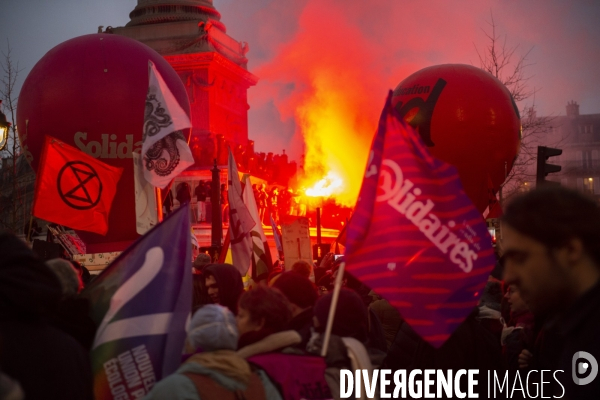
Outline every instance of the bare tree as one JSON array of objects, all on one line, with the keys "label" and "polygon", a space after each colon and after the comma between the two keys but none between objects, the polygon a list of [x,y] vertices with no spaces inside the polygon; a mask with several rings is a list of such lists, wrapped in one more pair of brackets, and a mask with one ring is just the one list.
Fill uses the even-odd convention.
[{"label": "bare tree", "polygon": [[522,129],[520,150],[510,172],[507,170],[506,178],[500,189],[500,202],[521,190],[525,184],[535,181],[535,165],[537,157],[537,146],[544,142],[552,128],[553,117],[537,117],[535,102],[536,89],[529,84],[530,76],[526,74],[527,68],[532,65],[528,59],[533,47],[521,54],[517,54],[518,46],[511,47],[507,45],[506,34],[502,37],[496,32],[498,31],[492,14],[489,21],[490,31],[483,30],[489,44],[481,51],[476,47],[481,69],[485,70],[500,80],[510,92],[515,102],[523,104],[526,100],[531,100],[531,105],[524,105],[520,112]]},{"label": "bare tree", "polygon": [[30,207],[32,199],[32,190],[34,179],[34,175],[26,160],[23,156],[17,132],[16,121],[17,99],[15,87],[20,70],[17,64],[12,61],[10,45],[8,43],[6,52],[2,51],[2,59],[0,59],[0,66],[2,70],[2,76],[0,80],[0,99],[3,113],[11,124],[8,128],[8,140],[5,149],[0,153],[2,160],[0,172],[0,229],[5,229],[15,233],[21,233],[30,218]]}]

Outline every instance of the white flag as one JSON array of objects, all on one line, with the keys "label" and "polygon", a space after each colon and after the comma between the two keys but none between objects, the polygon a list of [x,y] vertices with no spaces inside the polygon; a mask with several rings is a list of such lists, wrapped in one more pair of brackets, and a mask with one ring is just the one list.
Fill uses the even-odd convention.
[{"label": "white flag", "polygon": [[181,131],[192,126],[189,117],[181,107],[156,69],[153,63],[149,60],[149,83],[145,108],[142,150],[144,178],[153,185],[164,189],[170,181],[189,166],[194,164],[194,160],[186,139]]},{"label": "white flag", "polygon": [[254,264],[256,267],[256,276],[259,276],[268,273],[271,267],[271,256],[266,237],[263,229],[251,184],[250,176],[245,174],[241,180],[244,184],[243,195],[243,200],[247,207],[252,217],[255,222],[255,226],[251,229],[251,236],[253,244],[253,254]]},{"label": "white flag", "polygon": [[158,218],[156,197],[155,188],[147,182],[142,173],[142,165],[141,156],[133,151],[134,175],[135,198],[136,218],[136,232],[141,235],[145,234],[148,231],[154,226],[158,224]]},{"label": "white flag", "polygon": [[229,149],[228,168],[228,192],[230,223],[230,239],[233,262],[233,265],[238,269],[242,276],[246,275],[251,265],[253,244],[251,234],[252,228],[256,224],[242,198],[242,189],[235,160],[231,151]]}]

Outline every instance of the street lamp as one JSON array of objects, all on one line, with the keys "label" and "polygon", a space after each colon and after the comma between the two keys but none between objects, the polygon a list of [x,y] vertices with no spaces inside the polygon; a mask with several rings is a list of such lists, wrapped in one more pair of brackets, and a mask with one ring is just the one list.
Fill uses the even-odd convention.
[{"label": "street lamp", "polygon": [[[11,125],[11,123],[7,121],[5,114],[0,111],[0,151],[2,151],[5,147],[7,143],[8,139],[9,128]],[[2,103],[2,100],[0,100],[0,107]]]}]

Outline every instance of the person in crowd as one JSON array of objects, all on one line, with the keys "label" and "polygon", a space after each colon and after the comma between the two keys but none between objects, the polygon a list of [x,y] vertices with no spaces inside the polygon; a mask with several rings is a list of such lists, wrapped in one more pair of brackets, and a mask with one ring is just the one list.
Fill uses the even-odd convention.
[{"label": "person in crowd", "polygon": [[51,314],[49,319],[51,324],[72,336],[75,339],[87,350],[91,350],[96,330],[96,325],[89,316],[90,308],[89,300],[84,298],[78,297],[78,294],[84,286],[74,267],[70,262],[64,259],[52,259],[46,261],[46,265],[55,273],[60,282],[62,290],[62,297],[55,312]]},{"label": "person in crowd", "polygon": [[285,399],[309,398],[314,399],[331,399],[331,394],[324,378],[325,364],[322,358],[307,354],[297,347],[302,341],[300,334],[294,330],[288,330],[291,317],[291,311],[292,307],[286,297],[279,290],[269,287],[258,286],[246,292],[240,297],[237,324],[240,335],[237,354],[263,370],[274,380]]},{"label": "person in crowd", "polygon": [[524,349],[532,349],[534,338],[534,317],[521,297],[516,286],[510,285],[506,292],[505,297],[510,308],[510,319],[502,331],[502,340],[503,352],[508,369],[514,371],[519,369],[518,357]]},{"label": "person in crowd", "polygon": [[[340,399],[340,369],[346,369],[352,370],[378,368],[381,364],[385,356],[384,352],[368,345],[369,333],[369,314],[364,302],[354,291],[342,287],[339,293],[338,301],[325,361],[327,365],[326,378],[330,391],[335,399]],[[313,322],[315,331],[319,334],[313,336],[307,346],[307,350],[315,354],[320,354],[323,344],[323,334],[327,325],[333,294],[328,293],[318,299],[314,308],[314,317]]]},{"label": "person in crowd", "polygon": [[401,322],[401,318],[398,310],[385,299],[373,293],[369,294],[374,298],[373,302],[368,307],[370,312],[374,313],[381,324],[386,344],[386,351],[389,350],[400,327]]},{"label": "person in crowd", "polygon": [[[265,224],[265,217],[268,201],[268,195],[266,191],[266,186],[265,184],[261,184],[260,188],[258,190],[258,201],[259,217],[262,223]],[[266,221],[266,225],[270,225],[270,221]]]},{"label": "person in crowd", "polygon": [[163,203],[165,210],[165,214],[168,215],[172,212],[172,208],[174,203],[173,199],[173,195],[172,192],[169,186],[169,190],[167,190],[164,198]]},{"label": "person in crowd", "polygon": [[228,191],[225,184],[221,184],[220,189],[220,196],[221,206],[222,220],[224,224],[228,224],[229,222],[229,210]]},{"label": "person in crowd", "polygon": [[88,353],[76,340],[66,333],[52,326],[46,321],[58,306],[63,296],[63,291],[57,275],[46,265],[38,259],[22,240],[12,234],[0,233],[0,320],[0,340],[2,344],[0,352],[0,370],[20,384],[27,399],[47,399],[76,400],[93,399],[91,366]]},{"label": "person in crowd", "polygon": [[[255,354],[262,353],[265,346],[272,350],[273,343],[281,344],[272,335],[285,331],[291,319],[291,306],[285,296],[279,291],[269,287],[257,286],[255,288],[243,293],[239,300],[239,310],[237,316],[237,325],[240,336],[238,345],[239,351],[244,357],[248,357],[250,353]],[[294,335],[289,335],[292,340],[276,348],[296,344],[300,341],[300,336],[294,331]]]},{"label": "person in crowd", "polygon": [[206,188],[205,181],[200,181],[198,185],[195,189],[195,195],[197,199],[197,221],[202,222],[206,221],[206,199],[208,195]]},{"label": "person in crowd", "polygon": [[80,292],[90,283],[91,279],[91,275],[89,271],[85,266],[78,262],[74,260],[71,260],[70,262],[77,272],[80,282],[82,286],[80,287],[79,292]]},{"label": "person in crowd", "polygon": [[258,209],[259,201],[259,192],[257,186],[257,184],[252,184],[252,187],[253,195]]},{"label": "person in crowd", "polygon": [[239,298],[243,291],[243,284],[240,272],[232,264],[211,264],[204,269],[205,286],[207,294],[213,303],[222,305],[228,308],[237,316],[237,303]]},{"label": "person in crowd", "polygon": [[191,200],[191,193],[189,184],[187,182],[183,182],[178,185],[176,198],[179,202],[181,207],[182,206],[190,202]]},{"label": "person in crowd", "polygon": [[[600,208],[596,200],[576,191],[559,186],[548,186],[538,188],[516,198],[509,203],[502,218],[503,236],[502,245],[504,252],[502,258],[505,282],[516,287],[531,312],[537,316],[550,316],[556,332],[562,340],[563,347],[558,358],[558,368],[565,371],[560,380],[568,398],[596,398],[600,392],[600,379],[595,379],[587,384],[577,384],[571,377],[579,376],[580,367],[584,361],[580,352],[585,352],[600,361],[600,238]],[[561,387],[555,387],[557,396],[561,394]]]},{"label": "person in crowd", "polygon": [[478,305],[479,309],[478,316],[477,318],[481,325],[487,329],[495,335],[498,341],[501,341],[502,337],[502,333],[504,326],[504,322],[510,318],[504,318],[504,317],[501,311],[503,308],[503,295],[502,282],[490,276],[484,289]]},{"label": "person in crowd", "polygon": [[[477,369],[481,371],[497,371],[499,376],[503,376],[506,369],[500,343],[495,335],[482,326],[477,319],[479,308],[475,307],[471,313],[458,327],[440,348],[434,348],[415,332],[403,318],[400,327],[381,368],[387,368],[394,370],[405,369],[409,375],[412,370],[436,369],[456,371],[460,369]],[[481,380],[475,391],[480,398],[487,398],[487,377],[480,374]],[[466,379],[460,384],[461,391],[467,391]],[[436,384],[431,389],[432,393],[437,390]]]},{"label": "person in crowd", "polygon": [[297,331],[302,337],[301,348],[305,348],[310,338],[313,321],[313,309],[318,297],[317,290],[315,286],[306,276],[294,271],[289,271],[281,274],[277,280],[273,283],[273,287],[281,291],[290,303],[292,318],[288,325],[288,329]]},{"label": "person in crowd", "polygon": [[206,267],[211,264],[211,256],[205,253],[198,254],[193,263],[193,271],[192,280],[193,284],[192,301],[192,314],[194,312],[204,305],[212,303],[212,299],[208,296],[205,284],[205,277],[203,273]]},{"label": "person in crowd", "polygon": [[307,262],[303,260],[298,260],[292,265],[291,270],[309,279],[313,271],[313,269],[312,265]]},{"label": "person in crowd", "polygon": [[186,341],[186,349],[190,355],[175,373],[156,383],[145,399],[150,400],[156,399],[189,400],[233,400],[237,399],[260,400],[268,399],[281,400],[280,394],[264,372],[260,370],[254,372],[249,363],[235,352],[237,346],[238,334],[235,317],[228,308],[214,304],[209,304],[199,309],[192,317]]},{"label": "person in crowd", "polygon": [[279,208],[278,204],[279,198],[279,191],[277,187],[273,187],[270,192],[269,195],[268,200],[269,212],[276,224],[279,224]]}]

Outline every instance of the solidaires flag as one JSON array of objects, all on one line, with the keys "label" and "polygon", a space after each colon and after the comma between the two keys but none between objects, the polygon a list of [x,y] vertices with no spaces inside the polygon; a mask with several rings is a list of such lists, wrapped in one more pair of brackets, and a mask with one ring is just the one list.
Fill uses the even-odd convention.
[{"label": "solidaires flag", "polygon": [[190,261],[191,255],[189,213],[189,206],[183,206],[171,214],[161,223],[153,228],[128,248],[99,275],[82,293],[92,304],[91,316],[98,327],[91,353],[95,400],[142,398],[151,390],[155,382],[174,372],[179,365],[186,335],[185,324],[191,309],[192,289]]},{"label": "solidaires flag", "polygon": [[416,132],[399,119],[392,106],[390,92],[379,122],[378,130],[373,142],[364,178],[355,211],[347,229],[346,266],[348,271],[390,302],[418,334],[435,347],[440,347],[477,304],[495,262],[491,239],[481,215],[464,192],[457,171],[453,166],[432,157]]},{"label": "solidaires flag", "polygon": [[189,117],[176,100],[153,63],[149,60],[149,84],[146,99],[142,145],[143,169],[145,179],[154,186],[164,189],[173,178],[190,166],[194,164],[194,160],[186,139],[181,130],[192,127]]},{"label": "solidaires flag", "polygon": [[36,183],[36,187],[32,212],[36,217],[75,229],[93,232],[105,235],[108,229],[108,217],[122,172],[122,168],[111,166],[100,161],[74,147],[47,135],[40,159]]}]

